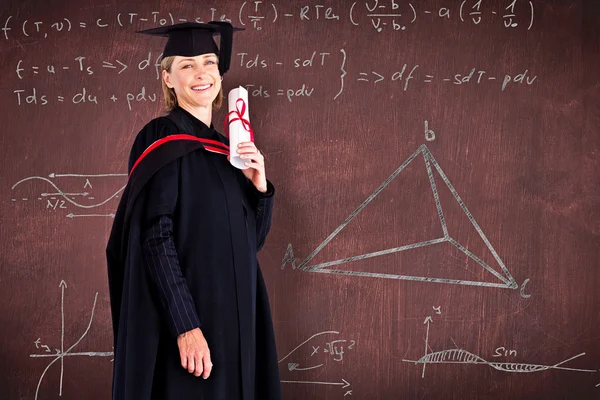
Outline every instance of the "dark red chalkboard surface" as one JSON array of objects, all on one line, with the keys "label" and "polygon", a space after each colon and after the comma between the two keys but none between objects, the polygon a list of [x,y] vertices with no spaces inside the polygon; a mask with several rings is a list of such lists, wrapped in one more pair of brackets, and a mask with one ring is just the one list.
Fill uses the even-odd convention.
[{"label": "dark red chalkboard surface", "polygon": [[[163,112],[157,66],[163,43],[134,31],[184,21],[226,19],[247,30],[236,35],[231,70],[223,80],[226,91],[239,85],[248,87],[250,114],[258,146],[267,156],[267,176],[276,185],[274,225],[260,259],[271,297],[284,399],[591,399],[600,397],[600,320],[598,293],[600,286],[600,4],[593,0],[476,0],[256,1],[9,1],[0,8],[1,127],[0,150],[1,284],[0,399],[110,399],[112,342],[104,249],[119,198],[126,181],[127,158],[132,141],[143,125]],[[221,127],[226,107],[215,114],[215,124]]]}]

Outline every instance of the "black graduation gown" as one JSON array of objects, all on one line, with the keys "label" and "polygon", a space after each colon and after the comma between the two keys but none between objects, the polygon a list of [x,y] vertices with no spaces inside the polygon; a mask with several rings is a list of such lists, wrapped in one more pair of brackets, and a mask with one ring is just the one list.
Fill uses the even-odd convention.
[{"label": "black graduation gown", "polygon": [[[224,155],[208,152],[197,141],[175,140],[159,145],[142,159],[132,173],[119,205],[107,247],[108,272],[115,347],[113,382],[113,400],[173,399],[232,400],[262,400],[281,399],[279,375],[272,321],[266,289],[256,254],[263,244],[271,224],[272,197],[263,197],[240,171],[231,166]],[[208,380],[193,376],[181,367],[176,339],[168,328],[167,320],[143,260],[141,240],[149,208],[160,208],[162,198],[174,198],[149,184],[157,173],[167,167],[175,172],[177,183],[176,207],[172,211],[174,240],[180,265],[199,317],[201,329],[207,341],[214,367]],[[181,132],[182,125],[187,133],[199,137],[228,142],[225,138],[182,109],[176,108],[169,116],[152,120],[138,135],[132,149],[132,159],[136,159],[153,141]],[[268,182],[270,194],[274,191],[272,184]]]}]

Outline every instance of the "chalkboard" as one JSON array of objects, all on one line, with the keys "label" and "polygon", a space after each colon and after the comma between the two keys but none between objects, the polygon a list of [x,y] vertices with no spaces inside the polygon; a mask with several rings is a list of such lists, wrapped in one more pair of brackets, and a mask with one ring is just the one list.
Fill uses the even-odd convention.
[{"label": "chalkboard", "polygon": [[[4,0],[0,14],[1,111],[1,275],[0,399],[109,399],[113,351],[104,249],[119,199],[126,182],[127,157],[134,137],[144,124],[163,113],[158,67],[163,42],[134,31],[185,21],[229,20],[246,31],[236,34],[231,70],[223,80],[226,91],[240,85],[248,88],[251,119],[258,146],[266,156],[267,175],[277,188],[273,228],[259,257],[271,298],[284,399],[591,399],[600,397],[600,319],[598,292],[600,285],[600,3],[593,0],[463,0],[269,1],[143,2]],[[226,107],[214,115],[215,126],[222,126]]]}]

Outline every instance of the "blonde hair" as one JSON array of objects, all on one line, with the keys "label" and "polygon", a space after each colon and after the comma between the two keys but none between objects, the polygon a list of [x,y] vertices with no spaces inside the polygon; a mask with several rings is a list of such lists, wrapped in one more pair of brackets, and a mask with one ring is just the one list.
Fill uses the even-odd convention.
[{"label": "blonde hair", "polygon": [[[166,71],[170,73],[172,64],[174,60],[175,56],[164,57],[161,63],[161,80],[164,98],[164,102],[166,110],[166,112],[170,112],[178,105],[177,98],[175,92],[173,88],[169,88],[162,77],[162,71]],[[222,105],[223,101],[223,90],[221,85],[220,91],[217,96],[214,100],[212,104],[213,108],[215,111],[219,110]]]}]

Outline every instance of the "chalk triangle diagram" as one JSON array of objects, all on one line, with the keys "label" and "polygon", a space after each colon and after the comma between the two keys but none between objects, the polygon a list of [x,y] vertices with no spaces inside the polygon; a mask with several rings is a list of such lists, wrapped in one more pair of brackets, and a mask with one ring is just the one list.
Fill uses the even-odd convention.
[{"label": "chalk triangle diagram", "polygon": [[[355,210],[299,265],[299,269],[306,272],[314,272],[355,276],[370,277],[451,284],[516,289],[518,286],[502,260],[497,253],[447,177],[425,144],[421,145],[406,161]],[[402,246],[346,258],[310,265],[310,263],[323,249],[330,242],[397,176],[420,154],[423,156],[432,193],[443,232],[443,237]],[[332,267],[348,263],[353,261],[362,260],[387,254],[435,245],[442,243],[449,243],[495,277],[499,282],[492,282],[405,275],[364,272],[354,270],[332,269]],[[441,202],[433,171],[435,169],[442,181],[438,184],[446,186],[452,196],[452,201],[456,201],[462,212],[466,216],[501,269],[501,274],[462,244],[453,238],[447,227]]]}]

